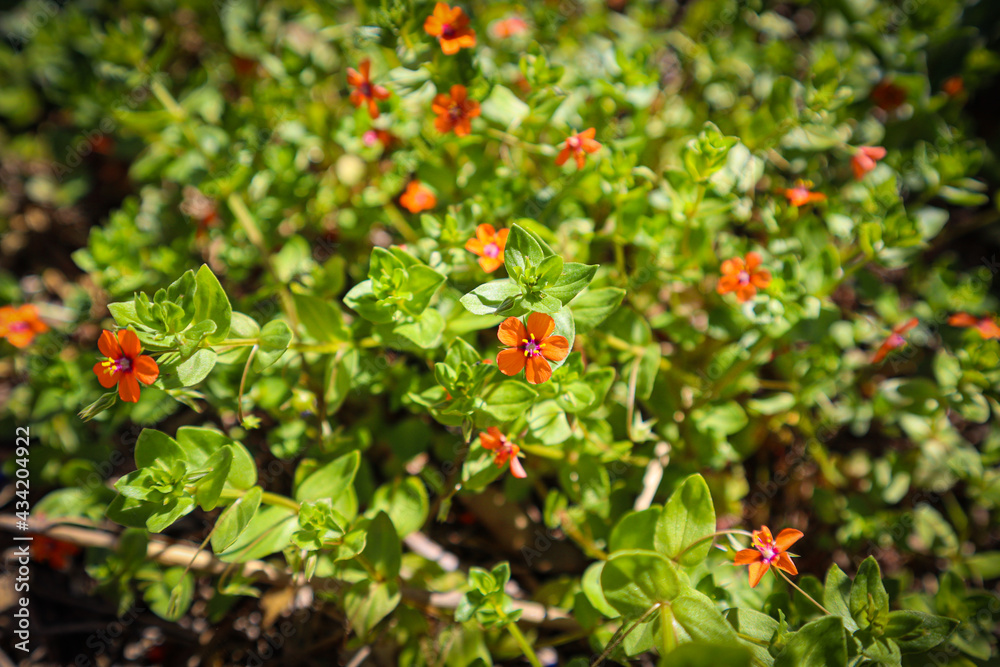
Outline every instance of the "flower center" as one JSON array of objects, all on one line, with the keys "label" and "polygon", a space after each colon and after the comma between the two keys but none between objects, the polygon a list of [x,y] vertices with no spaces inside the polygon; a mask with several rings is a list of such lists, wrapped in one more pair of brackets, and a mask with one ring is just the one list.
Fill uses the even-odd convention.
[{"label": "flower center", "polygon": [[130,359],[126,357],[122,357],[116,360],[109,358],[103,362],[103,366],[107,369],[107,374],[114,374],[118,372],[126,373],[131,371],[132,367],[132,364]]},{"label": "flower center", "polygon": [[892,334],[889,338],[889,342],[890,346],[894,348],[899,347],[905,344],[905,340],[902,335],[898,334]]},{"label": "flower center", "polygon": [[580,150],[582,143],[578,136],[572,136],[567,139],[568,146],[574,150]]},{"label": "flower center", "polygon": [[495,243],[490,243],[485,246],[483,251],[485,256],[491,258],[495,258],[499,256],[500,252],[499,246]]},{"label": "flower center", "polygon": [[738,275],[738,281],[740,285],[747,285],[750,281],[750,274],[746,271],[741,271]]},{"label": "flower center", "polygon": [[444,23],[442,26],[442,38],[446,39],[450,39],[454,37],[455,33],[455,29],[452,25],[448,23]]},{"label": "flower center", "polygon": [[533,334],[530,334],[530,340],[526,339],[522,339],[521,348],[524,352],[525,357],[532,357],[541,355],[544,344],[536,340]]},{"label": "flower center", "polygon": [[15,321],[9,325],[9,330],[13,332],[22,332],[26,331],[30,328],[27,322],[23,321]]},{"label": "flower center", "polygon": [[372,97],[372,85],[368,82],[364,82],[358,87],[359,93],[364,97]]},{"label": "flower center", "polygon": [[777,548],[773,545],[765,543],[758,547],[759,550],[765,562],[769,564],[777,558],[779,554]]}]

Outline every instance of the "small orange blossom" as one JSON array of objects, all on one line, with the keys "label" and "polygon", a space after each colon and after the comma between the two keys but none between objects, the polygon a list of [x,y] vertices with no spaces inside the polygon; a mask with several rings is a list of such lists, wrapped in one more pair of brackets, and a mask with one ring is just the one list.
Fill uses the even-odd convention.
[{"label": "small orange blossom", "polygon": [[435,207],[437,203],[436,195],[416,179],[408,184],[406,190],[400,199],[401,205],[412,213],[418,213],[425,210],[429,210]]},{"label": "small orange blossom", "polygon": [[373,119],[378,118],[380,114],[376,100],[388,99],[390,93],[386,88],[372,83],[370,79],[370,72],[371,64],[370,60],[366,59],[359,64],[360,72],[349,67],[347,73],[348,83],[355,88],[350,95],[350,100],[355,107],[360,107],[366,103],[369,115]]},{"label": "small orange blossom", "polygon": [[8,306],[0,307],[0,338],[5,338],[13,345],[19,349],[27,347],[33,340],[36,335],[48,331],[48,325],[39,318],[37,308],[31,304],[25,304],[18,307]]},{"label": "small orange blossom", "polygon": [[872,363],[879,363],[887,356],[889,352],[906,344],[906,340],[904,336],[907,332],[917,326],[919,322],[918,318],[913,318],[893,328],[891,333],[878,349],[871,359]]},{"label": "small orange blossom", "polygon": [[525,370],[526,379],[531,384],[540,384],[545,382],[553,375],[549,361],[561,361],[569,354],[569,343],[565,337],[558,335],[552,335],[555,325],[553,318],[546,314],[534,312],[529,316],[526,325],[518,317],[510,317],[500,324],[498,331],[498,340],[509,348],[499,352],[496,359],[498,367],[504,375],[513,376]]},{"label": "small orange blossom", "polygon": [[471,119],[478,117],[480,113],[480,106],[478,101],[467,99],[467,90],[465,86],[457,84],[451,87],[450,94],[439,94],[433,99],[432,110],[438,115],[434,123],[436,129],[442,133],[454,132],[457,136],[467,136],[471,131]]},{"label": "small orange blossom", "polygon": [[592,127],[580,133],[577,133],[570,136],[565,140],[565,146],[557,156],[555,161],[556,165],[561,166],[568,160],[572,154],[576,162],[578,169],[583,169],[585,162],[586,154],[598,151],[602,145],[593,138],[596,136],[596,129]]},{"label": "small orange blossom", "polygon": [[825,194],[811,191],[813,184],[811,181],[799,179],[795,182],[792,188],[785,189],[783,193],[792,206],[798,207],[817,202],[825,201],[827,198]]},{"label": "small orange blossom", "polygon": [[865,174],[875,169],[877,162],[885,157],[887,152],[884,147],[860,146],[851,158],[851,166],[856,180],[861,180]]},{"label": "small orange blossom", "polygon": [[501,433],[497,427],[489,427],[486,432],[480,432],[480,442],[484,448],[494,452],[494,463],[497,467],[502,468],[509,463],[510,471],[514,477],[521,479],[526,478],[526,473],[518,457],[520,450],[519,446],[508,440],[506,436]]},{"label": "small orange blossom", "polygon": [[492,225],[486,223],[478,225],[475,237],[468,240],[465,245],[465,249],[480,256],[478,261],[483,270],[488,273],[492,273],[504,263],[504,250],[509,230],[503,229],[496,231]]},{"label": "small orange blossom", "polygon": [[767,526],[761,526],[760,530],[754,531],[752,540],[753,548],[744,549],[736,553],[734,561],[735,565],[749,565],[749,580],[751,587],[755,587],[766,572],[773,566],[790,574],[797,575],[797,570],[787,551],[790,546],[803,537],[803,532],[787,528],[782,530],[775,539]]},{"label": "small orange blossom", "polygon": [[140,394],[140,380],[143,384],[150,385],[157,380],[159,373],[158,365],[151,357],[141,354],[142,350],[138,337],[132,330],[119,330],[117,337],[110,331],[104,330],[99,338],[98,345],[100,352],[108,358],[94,365],[93,370],[102,386],[109,389],[117,383],[120,399],[129,402],[138,402]]},{"label": "small orange blossom", "polygon": [[722,295],[734,291],[739,302],[743,303],[754,297],[759,289],[764,289],[771,283],[771,273],[760,267],[762,260],[760,254],[752,251],[747,254],[745,259],[738,257],[725,260],[721,266],[721,276],[717,285],[717,292]]},{"label": "small orange blossom", "polygon": [[962,327],[970,327],[975,328],[983,339],[1000,338],[1000,326],[997,322],[995,316],[986,316],[978,317],[963,312],[950,316],[948,322],[951,326]]},{"label": "small orange blossom", "polygon": [[469,19],[461,8],[453,8],[442,2],[437,2],[433,14],[426,19],[424,25],[425,32],[430,36],[438,37],[444,55],[453,55],[463,48],[473,48],[476,44],[475,32],[468,27]]}]

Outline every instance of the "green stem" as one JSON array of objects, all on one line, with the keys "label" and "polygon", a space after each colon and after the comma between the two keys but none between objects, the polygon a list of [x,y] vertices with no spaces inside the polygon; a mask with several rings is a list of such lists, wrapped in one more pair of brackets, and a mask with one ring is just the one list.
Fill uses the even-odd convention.
[{"label": "green stem", "polygon": [[735,529],[733,530],[725,530],[716,532],[694,541],[672,559],[675,562],[679,562],[680,558],[689,551],[699,544],[709,540],[713,540],[719,536],[729,534],[734,534],[746,536],[753,538],[753,534],[748,531]]},{"label": "green stem", "polygon": [[637,627],[648,619],[652,614],[663,606],[659,601],[651,607],[632,625],[624,632],[620,634],[616,633],[617,641],[614,636],[612,640],[601,655],[592,663],[590,667],[596,667],[601,664],[628,635]]},{"label": "green stem", "polygon": [[528,662],[534,667],[542,667],[542,664],[528,641],[515,622],[509,622],[506,627],[515,641],[519,646]]},{"label": "green stem", "polygon": [[403,216],[399,210],[393,203],[390,202],[385,205],[383,209],[393,226],[403,237],[409,243],[415,243],[419,240],[419,236]]},{"label": "green stem", "polygon": [[692,205],[686,213],[685,216],[681,249],[682,256],[688,257],[689,253],[691,222],[696,216],[708,188],[703,183],[697,186],[696,198]]},{"label": "green stem", "polygon": [[825,614],[832,616],[833,614],[824,607],[811,596],[798,586],[786,575],[782,571],[775,567],[774,566],[773,570],[790,585],[797,590],[818,608]]}]

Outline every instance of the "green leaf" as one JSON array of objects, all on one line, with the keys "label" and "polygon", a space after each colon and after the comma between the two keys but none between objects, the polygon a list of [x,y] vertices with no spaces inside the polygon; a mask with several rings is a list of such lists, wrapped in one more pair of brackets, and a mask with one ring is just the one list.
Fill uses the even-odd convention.
[{"label": "green leaf", "polygon": [[233,448],[227,445],[218,451],[207,463],[208,473],[198,480],[195,486],[195,501],[204,511],[211,511],[217,506],[233,461]]},{"label": "green leaf", "polygon": [[481,109],[483,118],[493,121],[505,127],[516,127],[530,112],[529,106],[518,98],[512,91],[501,85],[495,85],[489,96],[482,102]]},{"label": "green leaf", "polygon": [[401,594],[397,581],[379,582],[364,580],[353,584],[344,595],[344,603],[349,624],[359,637],[365,638],[372,629],[383,619],[395,610],[401,600]]},{"label": "green leaf", "polygon": [[160,365],[160,375],[154,385],[166,389],[176,389],[193,386],[204,380],[214,367],[217,361],[217,353],[211,349],[204,348],[196,351],[186,359]]},{"label": "green leaf", "polygon": [[576,324],[577,333],[586,333],[594,329],[599,325],[619,307],[625,295],[625,290],[614,287],[603,287],[605,288],[590,289],[580,294],[568,303],[572,311]]},{"label": "green leaf", "polygon": [[411,295],[409,299],[401,304],[402,309],[411,315],[418,316],[424,312],[437,290],[445,282],[446,277],[428,266],[418,264],[408,269],[408,278],[406,286]]},{"label": "green leaf", "polygon": [[495,389],[486,396],[486,404],[482,411],[502,423],[510,422],[528,411],[538,394],[531,386],[524,382],[517,380],[508,379],[497,384]]},{"label": "green leaf", "polygon": [[632,549],[654,550],[654,535],[662,510],[660,506],[655,506],[639,511],[631,511],[624,514],[611,532],[608,543],[609,552]]},{"label": "green leaf", "polygon": [[166,500],[161,506],[157,506],[153,512],[146,521],[146,527],[150,532],[157,533],[161,532],[183,516],[191,512],[195,507],[195,499],[186,496],[184,497],[172,497]]},{"label": "green leaf", "polygon": [[728,647],[698,642],[692,642],[681,645],[667,655],[662,663],[674,667],[718,667],[722,664],[726,667],[750,667],[752,656],[746,649],[739,647]]},{"label": "green leaf", "polygon": [[555,400],[546,400],[535,404],[531,408],[527,416],[528,425],[534,435],[543,442],[549,445],[560,444],[573,435],[565,413]]},{"label": "green leaf", "polygon": [[889,605],[889,598],[882,581],[880,569],[874,557],[870,556],[861,563],[850,592],[849,608],[852,616],[862,630],[872,627],[879,633],[884,629],[888,621]]},{"label": "green leaf", "polygon": [[360,466],[360,452],[353,451],[348,454],[337,458],[312,473],[295,489],[294,499],[299,502],[329,498],[334,500],[334,509],[351,520],[357,513],[357,497],[353,484],[354,479]]},{"label": "green leaf", "polygon": [[521,294],[520,286],[509,278],[505,279],[495,280],[480,285],[462,297],[459,302],[470,312],[477,315],[492,315],[507,299],[511,299]]},{"label": "green leaf", "polygon": [[302,325],[310,336],[321,343],[335,343],[349,341],[351,336],[343,321],[343,317],[340,310],[335,304],[311,295],[294,293],[292,294],[297,314]]},{"label": "green leaf", "polygon": [[739,646],[739,641],[735,631],[709,597],[699,591],[692,589],[675,598],[670,604],[674,619],[688,634],[694,641],[702,641],[722,646]]},{"label": "green leaf", "polygon": [[374,494],[371,505],[372,509],[382,511],[388,514],[400,538],[404,537],[422,528],[427,518],[429,511],[429,500],[426,487],[419,477],[412,476],[380,486]]},{"label": "green leaf", "polygon": [[616,552],[605,564],[601,576],[601,581],[604,595],[610,605],[627,618],[633,619],[642,615],[656,603],[669,602],[684,592],[691,590],[687,583],[683,582],[674,565],[666,558],[657,552],[640,550]]},{"label": "green leaf", "polygon": [[564,260],[557,255],[551,255],[544,258],[537,268],[537,279],[535,285],[539,288],[545,288],[560,279],[561,274],[563,274]]},{"label": "green leaf", "polygon": [[835,564],[828,569],[825,581],[823,602],[826,609],[834,615],[841,617],[848,631],[853,632],[859,628],[851,615],[849,606],[851,579]]},{"label": "green leaf", "polygon": [[435,309],[425,309],[422,314],[416,317],[414,322],[401,324],[394,328],[393,332],[410,340],[418,346],[424,349],[433,349],[440,345],[445,327],[444,317]]},{"label": "green leaf", "polygon": [[599,560],[589,565],[581,579],[581,587],[590,604],[599,612],[607,618],[614,618],[619,616],[619,612],[609,604],[604,594],[601,582],[601,578],[605,562]]},{"label": "green leaf", "polygon": [[745,638],[746,644],[759,663],[767,665],[773,663],[773,657],[769,652],[768,647],[779,628],[779,622],[766,614],[754,610],[733,608],[725,612],[726,619],[739,635]]},{"label": "green leaf", "polygon": [[562,305],[566,305],[589,286],[598,268],[598,265],[588,265],[577,263],[567,263],[555,283],[545,288],[545,293],[558,299]]},{"label": "green leaf", "polygon": [[379,512],[369,525],[366,545],[362,555],[380,577],[384,579],[395,579],[399,574],[401,563],[401,543],[400,538],[389,515],[383,511]]},{"label": "green leaf", "polygon": [[159,461],[167,468],[176,461],[187,461],[188,458],[184,450],[175,440],[164,433],[153,429],[143,429],[140,433],[135,445],[134,456],[137,469],[153,466]]},{"label": "green leaf", "polygon": [[527,267],[538,267],[546,256],[539,242],[528,232],[518,224],[512,224],[504,251],[505,265],[509,276],[522,285],[522,277]]},{"label": "green leaf", "polygon": [[182,567],[173,567],[164,571],[161,578],[147,587],[143,593],[143,599],[157,616],[169,621],[177,621],[187,613],[193,601],[195,586],[194,576]]},{"label": "green leaf", "polygon": [[111,303],[107,306],[118,327],[123,328],[133,325],[143,325],[144,323],[139,317],[136,311],[135,301],[128,301],[122,302]]},{"label": "green leaf", "polygon": [[[703,477],[697,474],[687,477],[670,497],[658,521],[654,538],[657,551],[684,565],[693,566],[705,560],[710,550],[712,539],[706,539],[716,530],[716,520],[714,507],[708,486]],[[695,546],[691,546],[703,538],[704,540]]]},{"label": "green leaf", "polygon": [[910,610],[900,610],[889,613],[885,632],[885,636],[892,638],[899,647],[902,653],[916,653],[929,650],[944,642],[959,625],[959,621],[953,619]]},{"label": "green leaf", "polygon": [[210,320],[216,324],[215,332],[207,337],[210,343],[218,343],[227,338],[229,332],[232,314],[232,308],[228,298],[215,275],[206,265],[202,265],[195,276],[194,305],[194,322],[200,322],[204,320]]},{"label": "green leaf", "polygon": [[259,337],[259,348],[254,360],[254,370],[260,371],[276,362],[288,348],[292,337],[292,332],[286,323],[282,320],[272,320],[262,327]]},{"label": "green leaf", "polygon": [[246,447],[218,431],[208,428],[184,426],[177,430],[177,442],[184,451],[186,460],[195,467],[205,467],[205,463],[220,449],[227,446],[232,449],[233,461],[227,481],[230,486],[243,490],[251,488],[257,481],[256,463]]},{"label": "green leaf", "polygon": [[844,625],[838,616],[826,616],[806,624],[798,631],[791,635],[786,645],[774,662],[774,667],[844,667],[847,663],[848,658]]},{"label": "green leaf", "polygon": [[297,515],[292,509],[278,506],[268,506],[255,514],[236,540],[227,550],[217,556],[223,562],[243,562],[261,558],[283,550],[290,543],[292,534],[298,529]]},{"label": "green leaf", "polygon": [[216,553],[221,553],[226,549],[231,546],[246,528],[255,515],[260,505],[263,491],[259,486],[253,486],[244,495],[236,499],[221,513],[216,522],[211,539],[212,550]]},{"label": "green leaf", "polygon": [[373,284],[371,280],[365,280],[352,288],[344,297],[344,303],[364,318],[375,323],[386,323],[391,322],[397,309],[390,305],[380,303],[373,291]]}]

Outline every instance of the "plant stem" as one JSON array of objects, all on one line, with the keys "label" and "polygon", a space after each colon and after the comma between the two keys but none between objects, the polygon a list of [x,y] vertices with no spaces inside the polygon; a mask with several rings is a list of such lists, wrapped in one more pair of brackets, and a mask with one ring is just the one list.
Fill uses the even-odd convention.
[{"label": "plant stem", "polygon": [[534,667],[542,667],[542,664],[528,641],[515,622],[509,622],[506,626],[509,632],[521,649],[528,662]]},{"label": "plant stem", "polygon": [[610,642],[602,654],[592,663],[590,667],[596,667],[601,664],[614,649],[640,624],[646,621],[650,615],[660,608],[662,604],[657,602],[649,609],[615,641]]},{"label": "plant stem", "polygon": [[752,533],[748,531],[735,529],[731,530],[718,531],[697,540],[689,545],[672,559],[675,562],[679,562],[680,558],[689,551],[699,544],[708,540],[713,540],[719,536],[729,534],[735,534],[747,536],[752,538]]},{"label": "plant stem", "polygon": [[797,590],[825,614],[833,616],[833,614],[824,607],[811,596],[793,582],[791,580],[787,575],[777,568],[771,568],[790,585]]}]

